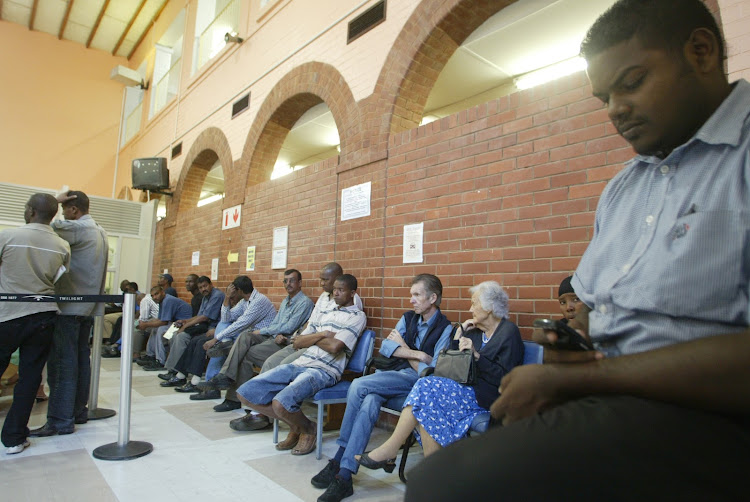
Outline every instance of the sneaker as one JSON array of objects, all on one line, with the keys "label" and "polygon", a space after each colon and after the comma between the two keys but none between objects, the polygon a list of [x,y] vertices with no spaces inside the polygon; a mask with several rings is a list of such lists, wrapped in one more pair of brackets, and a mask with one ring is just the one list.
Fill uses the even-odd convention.
[{"label": "sneaker", "polygon": [[353,484],[352,480],[345,480],[337,476],[335,476],[333,480],[322,495],[316,500],[319,502],[339,502],[345,498],[353,495]]},{"label": "sneaker", "polygon": [[316,475],[311,479],[311,483],[315,488],[326,489],[331,483],[340,469],[340,463],[334,460],[329,460],[328,464]]},{"label": "sneaker", "polygon": [[249,412],[243,417],[231,420],[229,424],[231,429],[242,432],[260,430],[264,429],[271,425],[269,418],[263,415],[255,414]]},{"label": "sneaker", "polygon": [[30,442],[28,440],[24,440],[24,442],[20,444],[15,446],[9,447],[6,450],[6,454],[9,454],[8,455],[21,453],[26,448],[30,446]]}]

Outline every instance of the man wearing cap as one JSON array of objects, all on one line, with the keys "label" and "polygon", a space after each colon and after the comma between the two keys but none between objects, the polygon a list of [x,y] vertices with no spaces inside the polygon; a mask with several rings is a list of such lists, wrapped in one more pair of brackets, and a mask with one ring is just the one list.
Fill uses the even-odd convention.
[{"label": "man wearing cap", "polygon": [[581,309],[584,304],[577,296],[571,284],[572,276],[567,276],[560,284],[558,291],[558,299],[561,311],[563,315],[563,321],[567,323],[569,321],[575,318],[577,314]]}]

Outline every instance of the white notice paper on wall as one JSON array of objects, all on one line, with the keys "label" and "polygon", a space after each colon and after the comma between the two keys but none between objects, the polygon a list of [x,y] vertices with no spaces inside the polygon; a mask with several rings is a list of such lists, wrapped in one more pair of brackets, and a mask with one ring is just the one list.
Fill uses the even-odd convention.
[{"label": "white notice paper on wall", "polygon": [[274,249],[272,252],[272,269],[285,269],[287,262],[287,248],[282,248],[280,249]]},{"label": "white notice paper on wall", "polygon": [[362,184],[347,188],[342,190],[342,198],[341,221],[343,221],[368,216],[370,215],[371,186],[371,182]]},{"label": "white notice paper on wall", "polygon": [[191,267],[192,266],[199,266],[200,256],[200,251],[196,251],[192,253]]},{"label": "white notice paper on wall", "polygon": [[420,224],[404,225],[403,246],[403,263],[423,263],[423,223],[418,223]]},{"label": "white notice paper on wall", "polygon": [[288,226],[278,227],[274,228],[273,233],[273,240],[272,249],[287,248],[288,238]]},{"label": "white notice paper on wall", "polygon": [[211,264],[211,280],[217,280],[218,278],[219,258],[213,258]]}]

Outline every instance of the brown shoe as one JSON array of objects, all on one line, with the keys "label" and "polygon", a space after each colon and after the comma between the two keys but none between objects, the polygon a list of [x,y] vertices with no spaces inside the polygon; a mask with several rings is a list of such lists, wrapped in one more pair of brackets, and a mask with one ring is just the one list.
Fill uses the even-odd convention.
[{"label": "brown shoe", "polygon": [[316,434],[309,434],[301,433],[299,439],[298,444],[291,452],[292,455],[305,455],[311,453],[315,449],[316,445]]},{"label": "brown shoe", "polygon": [[243,432],[248,431],[252,431],[264,429],[270,425],[270,420],[265,415],[256,415],[249,412],[243,417],[229,421],[229,426],[234,430]]},{"label": "brown shoe", "polygon": [[276,444],[276,449],[280,451],[290,450],[295,447],[298,443],[301,434],[294,432],[289,432],[289,433],[286,439]]}]

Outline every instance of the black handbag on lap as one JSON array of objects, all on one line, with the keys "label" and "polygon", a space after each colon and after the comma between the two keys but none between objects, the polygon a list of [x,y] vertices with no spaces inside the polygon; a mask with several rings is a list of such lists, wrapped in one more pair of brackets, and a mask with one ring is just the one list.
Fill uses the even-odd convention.
[{"label": "black handbag on lap", "polygon": [[477,372],[475,359],[471,350],[455,350],[443,349],[439,354],[433,375],[452,379],[460,384],[473,385],[476,381]]}]

